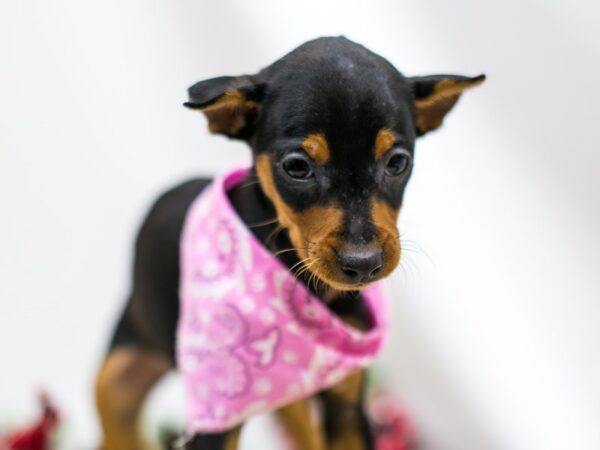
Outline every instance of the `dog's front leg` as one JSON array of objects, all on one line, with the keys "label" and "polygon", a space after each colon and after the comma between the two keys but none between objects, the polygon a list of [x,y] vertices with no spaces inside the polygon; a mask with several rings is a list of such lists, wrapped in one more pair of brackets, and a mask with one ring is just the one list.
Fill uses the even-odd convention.
[{"label": "dog's front leg", "polygon": [[241,429],[241,425],[231,430],[225,432],[212,434],[198,434],[194,436],[184,444],[183,449],[186,450],[237,450],[238,446]]},{"label": "dog's front leg", "polygon": [[277,414],[294,445],[294,450],[326,450],[322,428],[316,422],[311,414],[311,398],[305,398],[297,401],[278,410]]},{"label": "dog's front leg", "polygon": [[366,378],[366,370],[361,370],[351,375],[328,390],[321,393],[321,397],[323,401],[324,423],[328,450],[373,450],[375,446],[371,428],[364,409],[364,390]]}]

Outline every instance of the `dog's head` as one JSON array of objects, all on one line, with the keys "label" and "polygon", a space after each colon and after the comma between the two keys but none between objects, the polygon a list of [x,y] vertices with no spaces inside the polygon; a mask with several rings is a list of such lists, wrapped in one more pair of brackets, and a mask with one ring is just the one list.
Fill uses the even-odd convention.
[{"label": "dog's head", "polygon": [[405,189],[412,170],[415,138],[439,127],[464,90],[479,84],[485,79],[483,75],[473,78],[451,75],[440,75],[406,78],[387,61],[354,42],[341,38],[319,38],[304,44],[256,75],[212,78],[190,87],[188,107],[200,110],[207,116],[210,131],[247,141],[253,150],[255,166],[263,191],[274,204],[280,224],[287,229],[298,255],[312,273],[332,287],[343,290],[355,290],[387,275],[397,266],[401,254],[397,220]]}]

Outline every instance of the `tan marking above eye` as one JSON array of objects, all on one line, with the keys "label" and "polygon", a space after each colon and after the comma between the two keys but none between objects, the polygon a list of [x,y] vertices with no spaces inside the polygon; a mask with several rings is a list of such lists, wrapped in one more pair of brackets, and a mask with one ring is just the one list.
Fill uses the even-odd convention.
[{"label": "tan marking above eye", "polygon": [[375,142],[374,150],[376,159],[379,159],[395,145],[396,138],[393,132],[389,129],[383,128],[378,133],[376,137]]},{"label": "tan marking above eye", "polygon": [[330,152],[328,144],[326,139],[324,135],[319,133],[320,134],[311,134],[306,137],[302,143],[302,147],[311,158],[321,165],[325,164],[329,161],[330,157]]}]

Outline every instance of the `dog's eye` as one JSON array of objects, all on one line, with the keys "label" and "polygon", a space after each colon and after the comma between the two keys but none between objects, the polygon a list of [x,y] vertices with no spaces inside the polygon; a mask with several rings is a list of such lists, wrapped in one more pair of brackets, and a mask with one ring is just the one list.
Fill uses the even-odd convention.
[{"label": "dog's eye", "polygon": [[405,150],[400,149],[393,152],[388,159],[386,166],[385,171],[388,176],[398,176],[404,173],[407,169],[409,165],[410,160],[408,155]]},{"label": "dog's eye", "polygon": [[282,167],[286,174],[290,177],[296,180],[305,180],[309,179],[313,177],[313,172],[310,164],[305,157],[300,154],[293,154],[285,157],[282,162]]}]

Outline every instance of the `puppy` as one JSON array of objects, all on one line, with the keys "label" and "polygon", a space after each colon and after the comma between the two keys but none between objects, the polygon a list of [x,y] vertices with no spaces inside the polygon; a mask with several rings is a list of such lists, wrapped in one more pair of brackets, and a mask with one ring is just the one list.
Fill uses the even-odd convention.
[{"label": "puppy", "polygon": [[[158,198],[141,227],[136,243],[132,290],[97,378],[96,394],[105,450],[138,450],[144,446],[137,429],[138,414],[149,390],[168,371],[177,366],[183,371],[189,403],[185,449],[235,450],[243,421],[257,412],[275,410],[299,450],[373,450],[373,438],[362,406],[366,368],[379,348],[386,320],[382,294],[373,290],[398,264],[401,252],[397,220],[404,192],[412,171],[416,138],[439,127],[464,90],[479,85],[486,78],[443,75],[405,78],[388,61],[344,37],[330,37],[307,42],[257,74],[213,78],[191,86],[186,107],[203,112],[211,132],[246,141],[252,151],[253,167],[235,171],[214,180],[196,179],[177,186]],[[320,399],[322,424],[311,419],[311,399]]]}]

